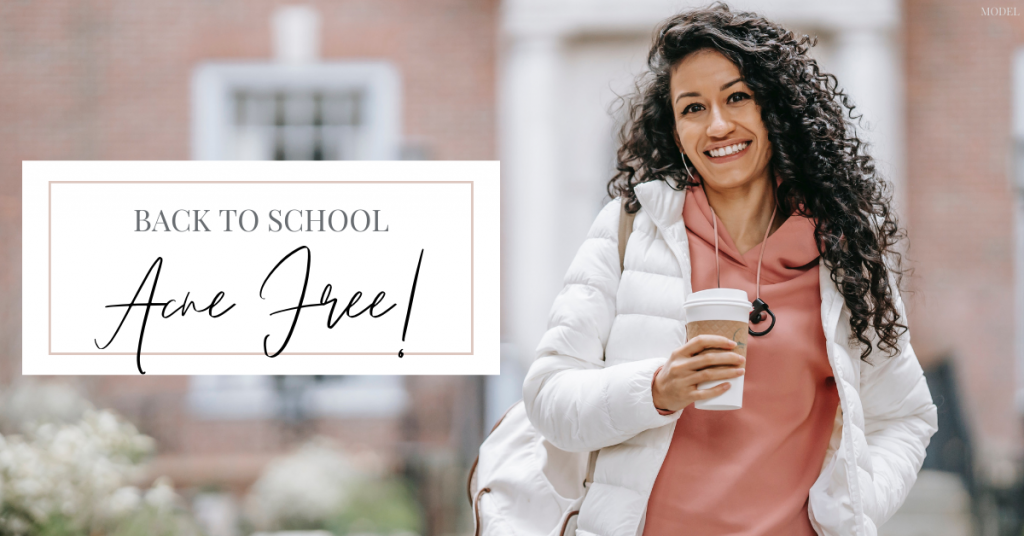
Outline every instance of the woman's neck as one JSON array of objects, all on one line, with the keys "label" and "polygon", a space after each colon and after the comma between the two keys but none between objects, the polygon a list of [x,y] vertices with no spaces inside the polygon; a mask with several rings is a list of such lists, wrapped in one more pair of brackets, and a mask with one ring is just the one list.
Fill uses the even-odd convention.
[{"label": "woman's neck", "polygon": [[[717,190],[706,184],[702,185],[709,203],[721,223],[725,228],[741,255],[761,243],[764,238],[766,229],[770,222],[775,203],[775,191],[766,176],[765,179],[752,181],[743,187],[724,190]],[[788,215],[777,213],[772,224],[772,233],[779,228]]]}]

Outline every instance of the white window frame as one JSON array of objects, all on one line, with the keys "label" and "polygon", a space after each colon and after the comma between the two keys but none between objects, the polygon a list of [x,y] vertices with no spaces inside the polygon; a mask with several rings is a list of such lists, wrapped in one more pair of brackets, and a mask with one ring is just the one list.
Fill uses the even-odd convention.
[{"label": "white window frame", "polygon": [[377,60],[354,60],[339,62],[322,62],[306,64],[283,64],[268,62],[205,62],[196,67],[192,81],[191,154],[193,160],[222,160],[232,158],[227,142],[234,127],[233,94],[238,91],[360,91],[366,96],[365,123],[368,144],[366,160],[397,160],[400,154],[401,110],[401,96],[400,79],[397,69],[389,62]]}]

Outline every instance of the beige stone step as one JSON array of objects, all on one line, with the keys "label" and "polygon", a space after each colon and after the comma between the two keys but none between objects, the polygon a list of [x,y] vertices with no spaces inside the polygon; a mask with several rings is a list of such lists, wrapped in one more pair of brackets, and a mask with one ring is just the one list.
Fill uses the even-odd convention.
[{"label": "beige stone step", "polygon": [[917,481],[903,505],[892,518],[879,529],[878,536],[973,536],[970,509],[970,497],[959,476],[955,474],[939,471],[925,470],[920,473]]}]

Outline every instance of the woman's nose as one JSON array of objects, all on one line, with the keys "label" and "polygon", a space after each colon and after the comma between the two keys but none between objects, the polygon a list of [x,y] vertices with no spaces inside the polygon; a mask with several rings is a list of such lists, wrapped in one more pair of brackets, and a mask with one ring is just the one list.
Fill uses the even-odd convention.
[{"label": "woman's nose", "polygon": [[707,132],[708,136],[712,138],[719,138],[726,137],[734,128],[734,124],[727,111],[717,106],[713,106],[711,110],[710,121]]}]

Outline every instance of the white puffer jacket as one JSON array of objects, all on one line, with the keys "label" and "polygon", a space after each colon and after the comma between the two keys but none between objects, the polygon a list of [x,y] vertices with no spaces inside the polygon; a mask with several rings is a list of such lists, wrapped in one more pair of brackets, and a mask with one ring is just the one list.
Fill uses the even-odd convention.
[{"label": "white puffer jacket", "polygon": [[[685,191],[677,191],[661,180],[638,184],[635,193],[642,207],[636,215],[621,271],[617,250],[620,200],[610,201],[598,215],[572,263],[553,306],[548,327],[524,383],[524,403],[530,421],[556,448],[580,452],[600,449],[593,483],[578,516],[577,535],[630,536],[642,534],[648,498],[667,452],[680,411],[666,417],[655,411],[651,387],[654,371],[686,340],[683,304],[691,291],[689,247],[682,216]],[[848,344],[850,313],[823,263],[820,270],[821,311],[828,356],[841,397],[836,422],[821,473],[809,492],[809,518],[818,535],[871,536],[903,503],[923,462],[926,447],[937,428],[937,412],[907,333],[899,339],[900,354],[889,359],[876,349],[870,358],[874,365],[861,362],[859,351]],[[901,299],[896,302],[906,320]]]}]

